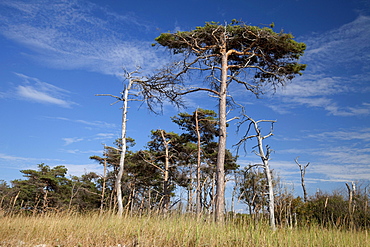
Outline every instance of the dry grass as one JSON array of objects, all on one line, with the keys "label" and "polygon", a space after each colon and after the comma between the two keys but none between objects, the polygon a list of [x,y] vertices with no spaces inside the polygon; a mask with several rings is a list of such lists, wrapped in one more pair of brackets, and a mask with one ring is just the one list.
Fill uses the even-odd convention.
[{"label": "dry grass", "polygon": [[326,229],[319,227],[295,228],[291,229],[287,228],[279,229],[275,232],[270,231],[268,227],[262,223],[256,226],[243,222],[230,221],[224,224],[216,224],[209,220],[197,220],[191,217],[182,215],[160,216],[130,216],[119,219],[115,216],[107,214],[102,216],[95,214],[86,215],[74,214],[50,214],[41,216],[9,216],[0,218],[0,246],[36,246],[40,247],[53,246],[169,246],[298,246],[370,246],[370,242],[367,235],[367,231],[349,231],[333,229]]}]

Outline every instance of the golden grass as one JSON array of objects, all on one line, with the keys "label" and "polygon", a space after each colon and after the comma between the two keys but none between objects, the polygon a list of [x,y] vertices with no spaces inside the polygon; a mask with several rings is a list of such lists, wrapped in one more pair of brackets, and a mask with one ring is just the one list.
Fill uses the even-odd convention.
[{"label": "golden grass", "polygon": [[165,217],[160,215],[138,216],[128,216],[120,219],[113,215],[107,214],[100,216],[96,214],[83,215],[79,214],[50,214],[39,216],[8,216],[0,218],[0,246],[36,246],[40,247],[55,246],[169,246],[231,246],[235,247],[242,246],[306,246],[370,246],[370,242],[367,235],[367,231],[350,231],[334,229],[326,229],[318,226],[302,228],[282,228],[272,233],[269,227],[261,223],[256,226],[243,222],[228,221],[224,224],[218,224],[206,219],[197,220],[192,217],[183,215],[173,215]]}]

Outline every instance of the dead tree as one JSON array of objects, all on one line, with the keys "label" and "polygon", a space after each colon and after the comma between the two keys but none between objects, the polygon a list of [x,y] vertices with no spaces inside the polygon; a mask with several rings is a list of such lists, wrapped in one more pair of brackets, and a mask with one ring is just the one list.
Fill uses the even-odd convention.
[{"label": "dead tree", "polygon": [[[274,200],[274,194],[272,176],[272,172],[269,165],[270,155],[273,150],[266,144],[265,149],[263,145],[263,140],[273,135],[273,124],[277,120],[260,120],[256,121],[244,114],[245,119],[241,121],[238,126],[238,131],[245,122],[249,122],[249,125],[245,135],[243,137],[236,145],[239,150],[240,145],[244,145],[244,149],[248,139],[257,138],[257,145],[253,148],[257,148],[258,151],[253,150],[255,154],[261,158],[262,164],[267,182],[268,188],[268,202],[269,220],[270,226],[272,230],[276,230],[275,221],[275,216],[274,207],[275,209]],[[267,135],[263,135],[261,132],[260,124],[265,122],[270,122],[272,127],[270,131]],[[250,135],[251,128],[255,129],[254,130],[255,134]]]},{"label": "dead tree", "polygon": [[104,168],[103,172],[103,176],[101,176],[102,180],[103,180],[102,189],[100,205],[100,215],[102,215],[104,207],[105,192],[106,188],[107,172],[107,159],[106,157],[107,155],[105,151],[106,150],[106,146],[104,143],[104,155],[103,164]]},{"label": "dead tree", "polygon": [[122,108],[121,137],[120,138],[121,140],[119,152],[120,152],[120,159],[118,172],[115,183],[115,188],[118,206],[118,216],[122,216],[124,208],[122,198],[122,188],[121,183],[124,171],[124,166],[125,158],[127,147],[126,137],[127,127],[126,128],[127,123],[128,101],[137,101],[137,98],[131,98],[128,96],[133,96],[137,97],[139,94],[133,94],[129,92],[134,88],[135,85],[141,85],[137,83],[141,81],[138,77],[132,76],[138,72],[137,70],[133,72],[126,73],[126,78],[128,79],[128,83],[124,86],[124,90],[121,92],[121,96],[117,96],[110,94],[98,94],[95,96],[110,96],[116,99],[116,101],[110,105],[113,105],[121,101],[123,105]]},{"label": "dead tree", "polygon": [[355,210],[355,206],[354,201],[353,199],[356,193],[356,186],[354,182],[351,182],[351,187],[347,182],[346,185],[348,192],[348,197],[349,195],[348,202],[348,209],[350,224],[353,228],[354,221],[353,220],[353,214]]},{"label": "dead tree", "polygon": [[304,177],[306,172],[306,168],[309,166],[310,162],[309,161],[306,165],[302,165],[298,162],[298,158],[300,157],[296,157],[295,161],[298,166],[299,166],[301,175],[301,185],[303,190],[304,202],[307,202],[308,198],[306,189],[305,184]]}]

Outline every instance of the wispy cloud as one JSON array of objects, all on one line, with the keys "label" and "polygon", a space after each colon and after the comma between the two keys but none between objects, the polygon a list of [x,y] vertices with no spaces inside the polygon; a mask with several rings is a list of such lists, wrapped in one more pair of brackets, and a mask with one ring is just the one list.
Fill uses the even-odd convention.
[{"label": "wispy cloud", "polygon": [[73,137],[71,138],[63,138],[61,139],[65,142],[64,145],[65,146],[69,145],[73,143],[79,142],[85,140],[82,138]]},{"label": "wispy cloud", "polygon": [[322,148],[311,153],[321,159],[322,163],[331,164],[341,164],[340,167],[344,164],[349,165],[369,165],[370,155],[370,148],[357,148],[349,146],[338,146],[334,147],[328,147]]},{"label": "wispy cloud", "polygon": [[311,167],[310,172],[312,173],[325,175],[325,181],[332,182],[344,182],[355,181],[368,180],[370,173],[370,167],[367,165],[358,166],[360,165],[343,165],[339,166],[334,164],[319,163]]},{"label": "wispy cloud", "polygon": [[5,98],[6,97],[6,93],[4,92],[0,92],[0,98]]},{"label": "wispy cloud", "polygon": [[23,85],[18,85],[15,90],[16,98],[19,99],[28,100],[40,103],[48,104],[52,104],[68,108],[77,103],[64,99],[69,92],[69,91],[63,89],[42,81],[37,78],[30,77],[19,73],[14,73],[23,80]]},{"label": "wispy cloud", "polygon": [[370,110],[368,101],[354,103],[357,105],[349,105],[348,102],[339,101],[337,97],[345,94],[360,93],[365,93],[369,92],[370,60],[370,17],[366,16],[359,16],[357,19],[336,29],[325,33],[315,34],[309,37],[301,37],[301,40],[305,42],[308,48],[303,57],[301,62],[306,63],[308,67],[303,76],[297,78],[290,84],[283,88],[278,90],[276,96],[283,102],[283,106],[272,105],[271,108],[282,113],[288,113],[290,109],[300,105],[308,107],[315,107],[325,109],[330,115],[339,116],[370,116]]},{"label": "wispy cloud", "polygon": [[90,172],[94,172],[98,174],[103,174],[103,167],[97,163],[93,163],[89,164],[58,164],[67,167],[68,171],[68,174],[75,176],[80,176]]},{"label": "wispy cloud", "polygon": [[[368,143],[370,136],[370,128],[366,127],[346,128],[333,131],[327,131],[319,132],[315,130],[311,130],[309,134],[303,137],[306,141],[307,145],[300,145],[299,147],[283,149],[276,148],[271,160],[271,168],[278,172],[283,178],[293,182],[299,185],[299,170],[294,161],[294,157],[301,156],[300,163],[303,164],[311,163],[307,170],[306,179],[307,183],[330,182],[344,182],[365,180],[368,181],[370,177],[370,147]],[[290,156],[292,160],[285,160]],[[313,146],[312,140],[315,141]]]},{"label": "wispy cloud", "polygon": [[103,151],[101,150],[85,150],[85,151],[78,149],[67,149],[69,150],[62,149],[61,152],[63,152],[71,154],[82,154],[101,155],[103,154]]},{"label": "wispy cloud", "polygon": [[[362,63],[370,60],[369,53],[370,44],[369,39],[370,32],[369,28],[370,24],[370,17],[361,15],[357,19],[334,30],[322,34],[314,35],[304,38],[308,46],[308,48],[303,59],[304,62],[315,62],[310,66],[315,68],[318,71],[325,71],[326,69],[340,65],[342,69],[351,68],[358,68],[358,63]],[[366,63],[362,66],[368,66]]]},{"label": "wispy cloud", "polygon": [[111,139],[117,137],[117,135],[113,133],[98,133],[94,139],[101,139],[105,140],[106,139]]},{"label": "wispy cloud", "polygon": [[154,50],[150,45],[151,41],[142,40],[139,36],[145,36],[150,28],[147,24],[138,21],[132,14],[125,16],[113,13],[104,8],[83,0],[77,0],[58,2],[47,0],[21,1],[6,0],[0,3],[2,7],[0,11],[0,33],[10,39],[22,44],[32,50],[34,54],[27,54],[49,66],[65,69],[74,69],[81,68],[106,74],[118,75],[122,73],[122,66],[129,70],[139,66],[148,69],[153,69],[155,65],[161,63]]},{"label": "wispy cloud", "polygon": [[65,121],[72,122],[88,126],[92,127],[103,128],[116,128],[116,125],[114,124],[109,123],[102,121],[90,121],[78,119],[73,119],[62,117],[49,117],[49,116],[45,118],[59,120]]},{"label": "wispy cloud", "polygon": [[0,153],[0,159],[3,159],[9,161],[19,161],[30,162],[41,161],[39,160],[46,161],[62,161],[59,159],[41,158],[25,157],[9,155],[8,154]]},{"label": "wispy cloud", "polygon": [[357,140],[368,141],[370,138],[370,128],[358,128],[356,129],[346,129],[335,131],[318,133],[316,134],[310,134],[306,137],[312,138],[316,138],[315,139],[327,142],[328,141],[334,141],[341,140],[350,141]]}]

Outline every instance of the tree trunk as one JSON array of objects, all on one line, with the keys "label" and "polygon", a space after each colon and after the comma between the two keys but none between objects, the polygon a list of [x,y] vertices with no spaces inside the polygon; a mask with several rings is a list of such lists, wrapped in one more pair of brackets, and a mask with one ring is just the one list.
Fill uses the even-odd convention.
[{"label": "tree trunk", "polygon": [[268,154],[269,150],[267,150],[267,155],[265,155],[263,148],[263,137],[262,137],[259,129],[255,131],[257,131],[257,136],[259,152],[259,156],[260,156],[263,163],[264,170],[268,185],[268,200],[269,220],[271,229],[275,231],[276,230],[275,221],[275,217],[274,206],[275,208],[274,200],[274,196],[272,179],[271,172],[268,161]]},{"label": "tree trunk", "polygon": [[165,147],[165,159],[164,178],[164,195],[163,208],[164,212],[167,212],[169,208],[170,200],[169,181],[169,141],[166,141],[163,130],[160,130],[163,141],[163,143]]},{"label": "tree trunk", "polygon": [[304,201],[305,202],[309,201],[308,200],[308,197],[305,185],[304,176],[305,176],[305,172],[301,170],[301,183],[303,191]]},{"label": "tree trunk", "polygon": [[[101,203],[100,208],[100,214],[102,214],[104,209],[104,201],[106,185],[106,178],[107,168],[106,157],[104,157],[104,164],[103,162],[104,167],[103,176],[103,180],[102,191],[100,205]],[[105,147],[104,150],[106,150]],[[104,155],[106,155],[105,153]]]},{"label": "tree trunk", "polygon": [[189,168],[190,182],[188,186],[187,187],[188,194],[187,205],[187,212],[193,212],[193,187],[194,183],[193,174],[193,165],[189,163]]},{"label": "tree trunk", "polygon": [[275,221],[275,215],[274,210],[275,206],[274,201],[274,196],[272,180],[271,172],[268,162],[266,161],[264,165],[265,167],[265,173],[268,184],[269,203],[268,210],[269,208],[269,219],[270,225],[272,230],[276,230]]},{"label": "tree trunk", "polygon": [[124,169],[124,165],[126,150],[127,149],[126,136],[127,129],[126,126],[127,118],[128,102],[128,98],[129,90],[130,90],[133,83],[132,79],[130,78],[129,77],[129,82],[127,86],[124,91],[123,100],[122,116],[121,137],[121,154],[120,158],[119,169],[116,179],[115,185],[116,189],[116,193],[118,205],[118,216],[121,217],[123,213],[122,191],[122,186],[121,186]]},{"label": "tree trunk", "polygon": [[198,112],[198,108],[195,112],[195,126],[197,137],[197,163],[196,184],[197,182],[196,191],[196,215],[199,216],[201,212],[202,208],[201,207],[201,184],[200,177],[201,157],[201,138],[199,130]]},{"label": "tree trunk", "polygon": [[226,118],[227,88],[227,82],[228,60],[226,51],[226,47],[224,47],[221,52],[222,54],[221,74],[221,78],[219,96],[219,133],[218,150],[216,172],[217,177],[216,182],[216,191],[215,220],[218,222],[223,222],[224,218],[225,208],[225,181],[224,163],[225,159],[226,139],[227,136],[226,131]]},{"label": "tree trunk", "polygon": [[298,161],[298,156],[295,160],[296,164],[299,166],[301,175],[301,185],[303,190],[304,202],[307,202],[308,200],[307,192],[306,190],[304,178],[305,177],[306,169],[309,165],[310,163],[305,164],[307,165],[302,166]]},{"label": "tree trunk", "polygon": [[346,185],[346,186],[348,190],[349,197],[348,202],[348,206],[349,218],[350,222],[349,222],[351,227],[353,227],[354,223],[353,219],[354,207],[353,202],[353,198],[356,188],[355,190],[355,185],[353,181],[351,185],[351,188],[347,182]]}]

